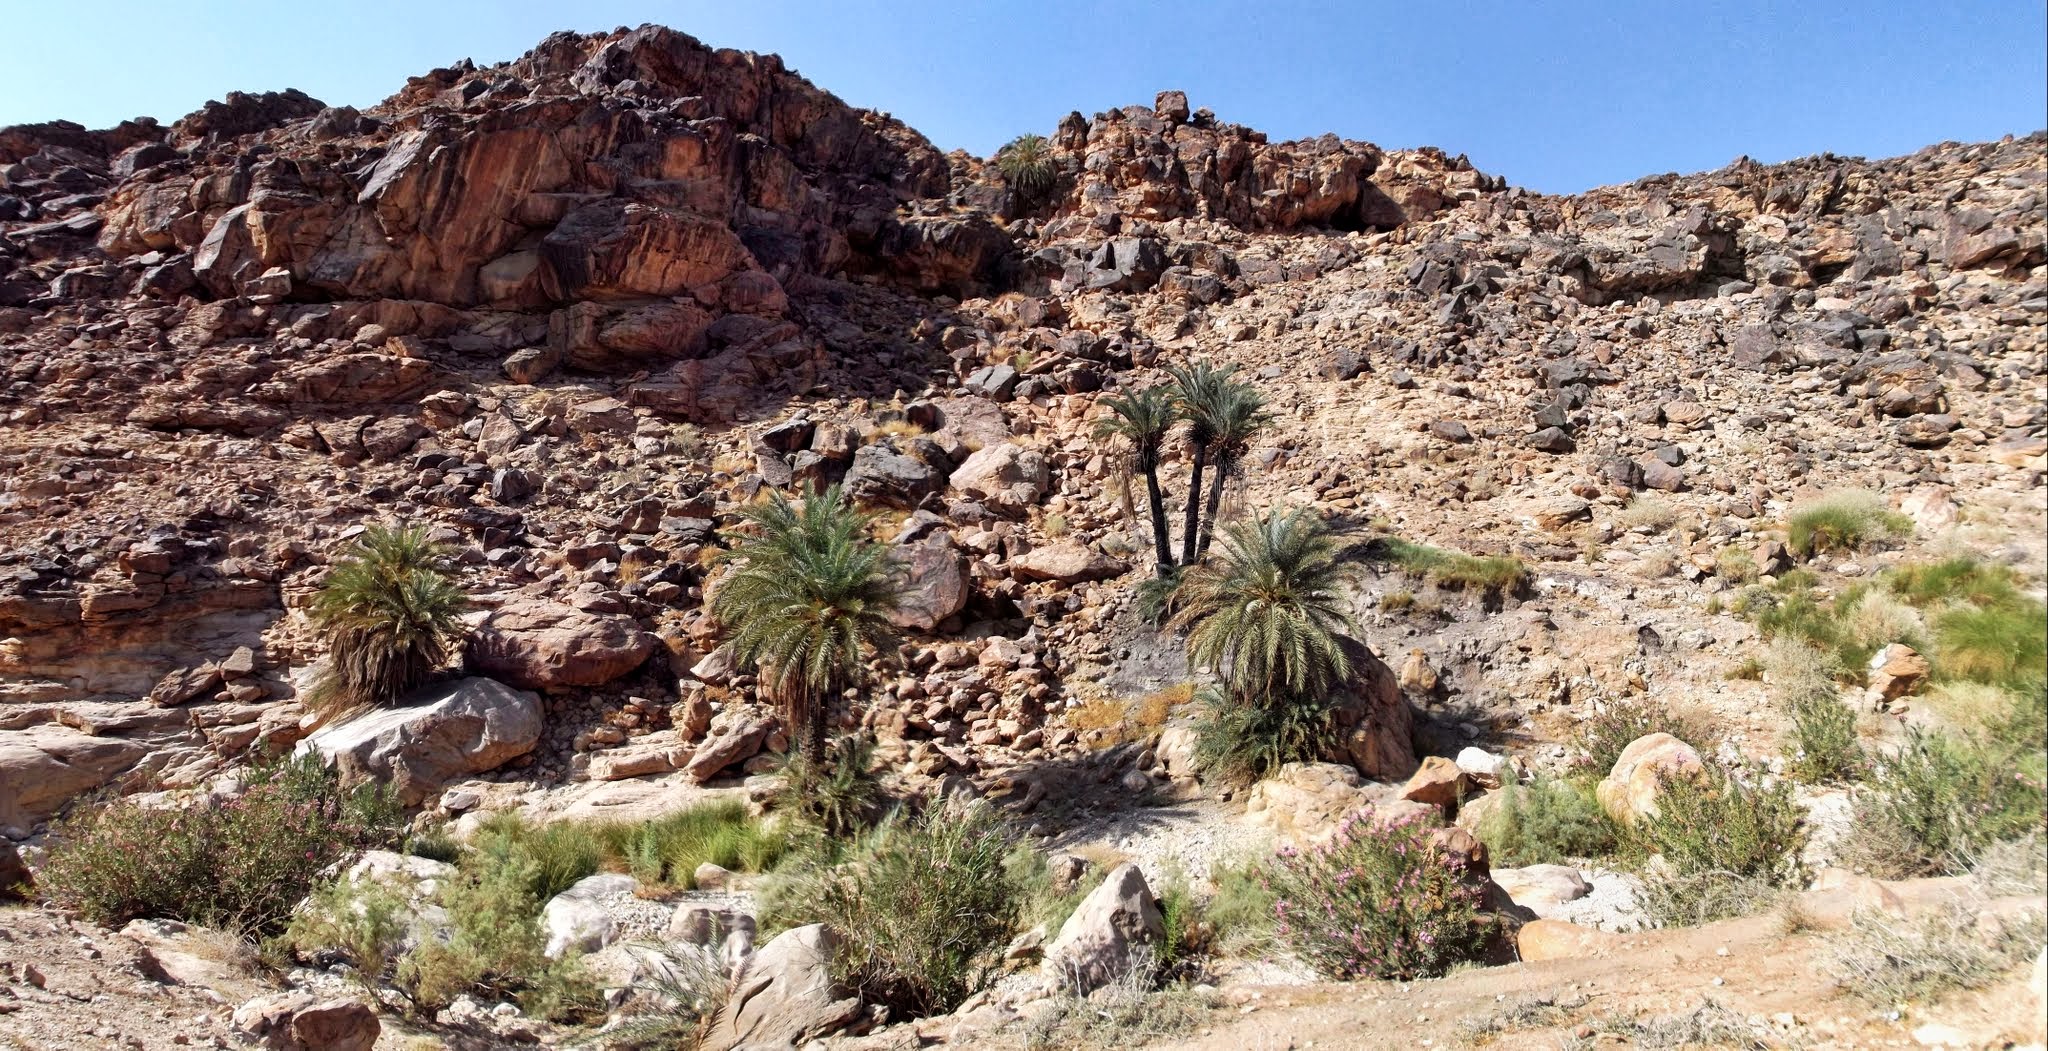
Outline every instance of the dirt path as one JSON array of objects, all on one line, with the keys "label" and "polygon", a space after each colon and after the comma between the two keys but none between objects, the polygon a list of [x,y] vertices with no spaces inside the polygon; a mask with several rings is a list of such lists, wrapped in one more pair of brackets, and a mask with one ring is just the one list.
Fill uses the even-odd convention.
[{"label": "dirt path", "polygon": [[1925,1047],[1914,1035],[1962,1037],[1950,1046],[2005,1046],[2027,1043],[2041,1008],[2025,989],[2025,968],[2004,989],[1956,998],[1925,1014],[1896,1023],[1842,992],[1824,969],[1825,938],[1813,933],[1785,935],[1776,916],[1767,914],[1687,929],[1632,934],[1604,956],[1468,970],[1438,980],[1409,983],[1380,982],[1250,990],[1240,1014],[1189,1039],[1157,1045],[1163,1051],[1293,1051],[1297,1049],[1396,1049],[1485,1046],[1507,1049],[1651,1046],[1692,1035],[1717,1046],[1822,1047]]}]

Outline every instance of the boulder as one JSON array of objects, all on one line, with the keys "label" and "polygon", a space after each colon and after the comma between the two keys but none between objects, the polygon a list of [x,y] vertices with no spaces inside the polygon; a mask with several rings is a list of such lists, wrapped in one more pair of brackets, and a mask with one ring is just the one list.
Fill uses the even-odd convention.
[{"label": "boulder", "polygon": [[0,827],[26,830],[37,821],[47,818],[69,799],[107,785],[149,753],[146,745],[121,738],[94,736],[62,726],[43,723],[20,730],[0,731]]},{"label": "boulder", "polygon": [[1347,639],[1342,641],[1352,666],[1352,679],[1331,695],[1337,733],[1325,757],[1349,763],[1367,778],[1386,781],[1408,778],[1418,767],[1413,741],[1414,713],[1393,670],[1362,644]]},{"label": "boulder", "polygon": [[1007,442],[985,447],[971,454],[950,477],[949,484],[964,495],[1001,514],[1019,518],[1042,498],[1049,484],[1049,474],[1045,457],[1038,451]]},{"label": "boulder", "polygon": [[1493,869],[1490,874],[1493,882],[1505,892],[1515,904],[1545,918],[1549,917],[1566,903],[1577,900],[1590,892],[1590,886],[1578,870],[1569,866],[1550,864],[1540,864],[1519,868]]},{"label": "boulder", "polygon": [[1112,870],[1067,919],[1044,952],[1043,973],[1063,987],[1082,996],[1127,974],[1139,954],[1149,953],[1164,936],[1164,923],[1152,894],[1137,864],[1127,862]]},{"label": "boulder", "polygon": [[317,731],[297,744],[295,755],[316,753],[345,771],[364,774],[393,785],[402,804],[416,806],[455,780],[494,769],[533,750],[542,731],[543,711],[539,698],[488,678],[475,677],[428,685],[393,707],[369,710]]},{"label": "boulder", "polygon": [[625,745],[591,755],[588,768],[589,779],[596,781],[611,781],[671,772],[686,766],[694,751],[679,738],[678,732],[671,730],[657,732],[629,740]]},{"label": "boulder", "polygon": [[1352,765],[1333,763],[1286,763],[1270,777],[1253,785],[1246,799],[1246,821],[1270,828],[1282,839],[1302,843],[1319,841],[1328,837],[1344,817],[1366,806],[1372,800],[1366,784]]},{"label": "boulder", "polygon": [[1868,665],[1868,687],[1871,695],[1881,706],[1913,693],[1932,671],[1929,661],[1910,646],[1893,642],[1872,655]]},{"label": "boulder", "polygon": [[548,901],[543,908],[540,921],[547,938],[544,954],[551,959],[558,959],[571,952],[585,953],[594,952],[611,944],[618,937],[617,925],[606,906],[609,900],[632,896],[637,883],[631,875],[603,873],[581,879]]},{"label": "boulder", "polygon": [[849,496],[863,504],[879,504],[912,510],[928,496],[939,491],[943,487],[944,477],[923,460],[881,442],[861,447],[855,454],[844,480],[845,489]]},{"label": "boulder", "polygon": [[1540,501],[1531,506],[1530,515],[1541,528],[1552,531],[1558,531],[1573,523],[1588,521],[1592,518],[1591,505],[1585,500],[1572,496],[1557,496]]},{"label": "boulder", "polygon": [[1656,814],[1656,799],[1663,785],[1674,778],[1697,778],[1704,774],[1704,763],[1693,748],[1670,734],[1659,732],[1635,740],[1624,749],[1608,776],[1596,786],[1596,795],[1603,808],[1618,822],[1628,824]]},{"label": "boulder", "polygon": [[801,1047],[815,1037],[836,1031],[858,1017],[862,1005],[858,996],[842,996],[831,976],[831,958],[838,949],[838,939],[821,923],[783,931],[740,966],[727,1001],[719,1008],[698,1045],[700,1051],[733,1051]]},{"label": "boulder", "polygon": [[1618,935],[1556,919],[1538,919],[1522,924],[1516,934],[1515,943],[1519,957],[1525,964],[1550,960],[1579,959],[1602,955],[1620,945],[1623,939]]},{"label": "boulder", "polygon": [[524,689],[549,690],[603,685],[635,670],[659,647],[659,640],[630,616],[579,610],[568,605],[541,599],[518,599],[493,610],[471,634],[468,649],[471,666],[482,673]]},{"label": "boulder", "polygon": [[1440,808],[1449,813],[1471,788],[1470,780],[1455,762],[1440,756],[1424,757],[1417,769],[1400,791],[1399,798]]},{"label": "boulder", "polygon": [[1474,785],[1486,789],[1499,788],[1504,782],[1517,780],[1516,770],[1510,760],[1477,747],[1469,746],[1460,750],[1455,759],[1456,764],[1471,780]]},{"label": "boulder", "polygon": [[0,901],[11,900],[21,896],[32,884],[32,876],[12,842],[0,837]]},{"label": "boulder", "polygon": [[1012,560],[1011,571],[1019,581],[1053,581],[1064,584],[1106,579],[1124,574],[1128,568],[1120,561],[1080,543],[1064,542],[1036,548]]},{"label": "boulder", "polygon": [[777,723],[775,717],[764,713],[742,711],[722,719],[722,725],[715,723],[709,735],[695,750],[683,771],[694,781],[702,783],[711,779],[730,767],[756,755]]},{"label": "boulder", "polygon": [[965,609],[969,598],[969,581],[966,561],[945,531],[935,531],[917,542],[899,546],[894,554],[902,572],[897,604],[888,614],[892,624],[903,630],[929,633]]},{"label": "boulder", "polygon": [[266,1051],[371,1051],[381,1033],[381,1025],[372,1007],[352,998],[322,998],[304,990],[263,996],[245,1003],[233,1012],[232,1027]]}]

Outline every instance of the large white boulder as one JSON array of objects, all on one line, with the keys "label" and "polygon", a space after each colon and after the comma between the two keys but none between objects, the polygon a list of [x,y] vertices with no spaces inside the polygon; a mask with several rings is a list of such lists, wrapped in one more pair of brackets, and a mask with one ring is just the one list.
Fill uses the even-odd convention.
[{"label": "large white boulder", "polygon": [[299,743],[294,754],[315,753],[342,770],[389,782],[403,805],[417,805],[454,780],[494,769],[532,750],[541,735],[543,714],[538,697],[487,678],[473,677],[426,686],[397,706],[370,710],[319,730]]},{"label": "large white boulder", "polygon": [[541,925],[548,936],[544,952],[548,958],[559,958],[572,951],[583,953],[595,952],[611,944],[617,937],[617,925],[608,906],[609,901],[633,895],[636,883],[630,875],[607,873],[586,877],[554,897],[542,908]]},{"label": "large white boulder", "polygon": [[858,996],[841,997],[831,974],[830,962],[839,942],[823,924],[814,924],[785,931],[771,940],[743,964],[735,978],[730,998],[717,1014],[699,1045],[700,1051],[735,1051],[739,1049],[794,1048],[804,1046],[810,1039],[840,1029],[858,1017],[861,1005]]}]

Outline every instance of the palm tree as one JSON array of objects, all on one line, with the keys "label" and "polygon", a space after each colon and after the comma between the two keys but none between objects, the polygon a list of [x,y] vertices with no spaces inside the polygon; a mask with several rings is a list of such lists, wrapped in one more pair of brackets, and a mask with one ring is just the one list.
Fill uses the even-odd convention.
[{"label": "palm tree", "polygon": [[1187,641],[1189,660],[1218,676],[1230,698],[1244,705],[1272,708],[1294,700],[1316,701],[1349,676],[1352,665],[1341,644],[1346,633],[1358,631],[1342,590],[1352,575],[1350,567],[1338,560],[1338,544],[1320,518],[1302,509],[1266,514],[1231,525],[1224,531],[1222,557],[1215,563],[1186,569],[1172,625],[1191,629]]},{"label": "palm tree", "polygon": [[822,493],[809,487],[798,505],[780,493],[742,513],[755,532],[721,557],[740,567],[717,591],[712,604],[713,617],[730,629],[734,655],[743,667],[759,670],[770,693],[780,698],[793,742],[812,757],[823,756],[825,702],[859,681],[867,654],[883,650],[893,636],[886,613],[896,605],[898,591],[890,571],[887,549],[866,535],[873,516],[856,511],[837,485]]},{"label": "palm tree", "polygon": [[1155,550],[1156,575],[1160,580],[1170,576],[1174,565],[1169,524],[1157,472],[1161,451],[1178,418],[1172,398],[1164,387],[1153,387],[1132,394],[1107,397],[1100,403],[1109,411],[1095,422],[1096,437],[1120,439],[1127,448],[1128,460],[1126,468],[1142,475],[1146,483]]},{"label": "palm tree", "polygon": [[428,541],[424,527],[370,527],[357,540],[348,558],[330,571],[311,607],[311,619],[329,646],[329,666],[309,696],[315,708],[331,714],[360,706],[388,703],[423,683],[454,651],[462,636],[461,616],[469,601],[459,585],[440,567],[447,551]]},{"label": "palm tree", "polygon": [[1176,406],[1188,425],[1183,436],[1191,451],[1191,474],[1184,517],[1182,565],[1192,565],[1197,557],[1197,541],[1204,472],[1217,431],[1216,413],[1219,393],[1235,370],[1235,366],[1218,367],[1202,360],[1181,366],[1169,366],[1168,370],[1174,379],[1175,390],[1173,396]]},{"label": "palm tree", "polygon": [[1226,484],[1238,474],[1253,437],[1272,422],[1272,415],[1265,410],[1265,396],[1250,384],[1226,381],[1217,388],[1210,411],[1212,434],[1209,459],[1215,473],[1207,499],[1206,512],[1195,554],[1197,559],[1205,558],[1210,546]]}]

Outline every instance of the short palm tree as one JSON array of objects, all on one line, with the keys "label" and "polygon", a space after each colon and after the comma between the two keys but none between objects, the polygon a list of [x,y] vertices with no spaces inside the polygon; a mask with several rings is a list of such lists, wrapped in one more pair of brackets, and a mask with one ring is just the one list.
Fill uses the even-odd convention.
[{"label": "short palm tree", "polygon": [[1174,381],[1173,400],[1186,425],[1183,437],[1191,452],[1190,480],[1183,525],[1182,564],[1191,566],[1196,559],[1204,473],[1217,434],[1220,391],[1230,382],[1235,366],[1219,367],[1204,361],[1167,367]]},{"label": "short palm tree", "polygon": [[996,165],[1007,183],[1023,196],[1035,200],[1053,187],[1059,173],[1052,151],[1052,144],[1043,136],[1028,133],[1019,136],[1001,148],[995,156]]},{"label": "short palm tree", "polygon": [[1212,434],[1209,457],[1214,476],[1206,503],[1206,511],[1195,555],[1197,559],[1206,558],[1221,507],[1222,498],[1227,484],[1241,471],[1243,459],[1254,436],[1272,422],[1273,416],[1265,410],[1265,396],[1251,385],[1232,381],[1221,384],[1214,392],[1214,401],[1208,412]]},{"label": "short palm tree", "polygon": [[1126,469],[1140,474],[1145,480],[1154,539],[1156,572],[1159,579],[1170,577],[1174,567],[1170,531],[1157,471],[1161,452],[1179,416],[1166,388],[1155,387],[1129,394],[1106,397],[1100,402],[1108,412],[1096,421],[1094,432],[1097,437],[1120,439],[1126,450]]},{"label": "short palm tree", "polygon": [[454,652],[462,637],[461,615],[469,604],[465,593],[441,566],[448,552],[430,541],[421,527],[370,527],[357,540],[348,557],[329,573],[311,607],[311,619],[329,647],[329,667],[312,692],[313,706],[331,713],[367,705],[390,703],[423,683]]},{"label": "short palm tree", "polygon": [[1215,563],[1187,568],[1177,595],[1173,626],[1188,628],[1188,659],[1217,675],[1231,700],[1269,708],[1297,699],[1317,700],[1350,676],[1351,664],[1341,644],[1346,634],[1359,630],[1348,610],[1343,588],[1353,573],[1338,559],[1338,544],[1320,518],[1305,510],[1286,510],[1235,523],[1223,532],[1222,556]]},{"label": "short palm tree", "polygon": [[823,756],[825,726],[822,709],[829,699],[859,682],[867,655],[884,649],[893,635],[887,615],[899,595],[885,548],[866,535],[873,516],[857,511],[836,485],[822,493],[808,488],[799,504],[778,493],[743,514],[755,531],[723,556],[739,567],[718,589],[712,604],[713,616],[730,630],[734,654],[741,665],[759,671],[770,693],[781,700],[792,740],[811,756]]}]

